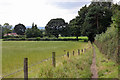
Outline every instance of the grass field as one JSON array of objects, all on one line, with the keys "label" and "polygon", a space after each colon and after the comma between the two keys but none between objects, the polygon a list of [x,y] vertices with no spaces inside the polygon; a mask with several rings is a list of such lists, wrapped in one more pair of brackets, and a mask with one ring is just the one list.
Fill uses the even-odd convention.
[{"label": "grass field", "polygon": [[67,41],[3,41],[2,44],[2,73],[5,74],[13,72],[20,68],[23,68],[23,61],[26,56],[29,60],[29,65],[34,64],[32,63],[36,63],[42,60],[47,58],[52,57],[52,52],[54,51],[56,52],[56,56],[59,56],[67,53],[63,51],[65,50],[68,51],[72,52],[70,51],[74,50],[81,49],[85,47],[86,47],[87,43],[83,42],[69,41],[65,42]]}]

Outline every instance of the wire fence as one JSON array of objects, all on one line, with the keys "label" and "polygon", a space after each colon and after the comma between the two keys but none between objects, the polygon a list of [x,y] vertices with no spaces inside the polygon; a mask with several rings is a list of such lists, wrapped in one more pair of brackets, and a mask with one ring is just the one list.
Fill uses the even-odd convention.
[{"label": "wire fence", "polygon": [[[24,70],[23,68],[20,68],[16,71],[11,73],[7,73],[7,74],[2,76],[2,78],[5,78],[15,74]],[[46,59],[45,59],[36,63],[30,65],[28,68],[32,68],[32,67],[42,63],[51,59],[53,58],[51,57]],[[66,54],[60,56],[56,56],[56,58],[59,57],[65,56]]]},{"label": "wire fence", "polygon": [[[19,68],[17,71],[3,75],[2,74],[2,78],[5,78],[15,74],[19,72],[25,71],[24,70],[24,68]],[[42,63],[49,60],[52,60],[53,57],[49,57],[49,58],[43,60],[33,64],[30,65],[26,68],[32,68],[32,67]],[[74,49],[72,53],[70,53],[69,52],[68,50],[68,52],[66,50],[63,51],[66,52],[68,53],[67,54],[67,55],[65,54],[58,56],[54,57],[56,58],[65,56],[69,57],[68,56],[68,54],[69,53],[69,54],[69,55],[73,55],[73,57],[75,52]],[[82,54],[84,50],[85,53],[86,50],[90,48],[90,46],[87,48],[81,49]],[[40,68],[36,68],[38,69],[32,70],[30,71],[29,74],[36,71],[37,70],[41,69]],[[79,56],[80,51],[79,53],[79,48],[77,52]],[[18,77],[21,77],[23,76],[23,74],[20,76]]]}]

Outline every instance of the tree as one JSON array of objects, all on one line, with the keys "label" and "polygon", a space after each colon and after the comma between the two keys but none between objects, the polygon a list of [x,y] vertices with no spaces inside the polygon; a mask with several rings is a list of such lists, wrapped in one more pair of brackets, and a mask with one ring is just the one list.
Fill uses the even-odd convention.
[{"label": "tree", "polygon": [[86,16],[88,12],[88,8],[85,4],[85,6],[81,8],[78,12],[78,18],[77,16],[78,22],[76,23],[82,27]]},{"label": "tree", "polygon": [[119,10],[120,12],[120,5],[114,4],[112,6],[112,13],[115,14],[116,14],[116,10]]},{"label": "tree", "polygon": [[2,26],[1,24],[2,29],[2,33],[3,35],[5,34],[9,35],[7,34],[12,32],[11,28],[12,30],[12,25],[10,25],[7,23],[6,23]]},{"label": "tree", "polygon": [[15,25],[14,29],[17,34],[20,35],[24,35],[25,33],[26,27],[22,24],[18,23],[20,24]]},{"label": "tree", "polygon": [[32,27],[32,29],[38,29],[36,23],[35,26],[33,22]]},{"label": "tree", "polygon": [[65,23],[65,27],[61,28],[60,27],[60,32],[61,36],[65,37],[70,36],[71,32],[70,33],[70,28],[68,24],[69,23]]},{"label": "tree", "polygon": [[58,38],[60,33],[61,35],[62,33],[61,34],[62,31],[64,27],[65,29],[66,25],[65,20],[61,18],[57,18],[55,19],[51,19],[47,24],[45,28],[48,36],[53,35]]},{"label": "tree", "polygon": [[90,5],[89,8],[87,15],[86,14],[84,25],[83,23],[84,26],[82,30],[82,34],[86,34],[84,35],[88,36],[89,39],[92,43],[94,40],[94,36],[95,38],[96,34],[99,34],[106,31],[107,27],[109,26],[111,21],[112,11],[110,9],[97,5]]},{"label": "tree", "polygon": [[10,25],[7,23],[6,22],[3,26],[3,32],[7,34],[11,32],[12,25]]},{"label": "tree", "polygon": [[108,8],[111,8],[113,3],[113,0],[99,0],[95,1],[97,0],[92,0],[91,5],[97,5]]},{"label": "tree", "polygon": [[76,16],[76,18],[71,20],[69,24],[71,30],[70,30],[72,34],[72,36],[76,36],[77,41],[79,39],[77,38],[81,35],[80,30],[80,25],[78,23],[78,18]]},{"label": "tree", "polygon": [[26,37],[28,38],[41,37],[43,36],[42,31],[40,31],[37,27],[37,25],[34,26],[34,22],[32,25],[32,28],[28,28],[26,31]]},{"label": "tree", "polygon": [[86,15],[88,11],[88,8],[85,4],[85,6],[81,8],[78,12],[78,16],[75,17],[77,18],[72,19],[69,23],[69,24],[71,31],[72,35],[71,33],[72,36],[76,36],[76,40],[77,39],[79,38],[77,37],[83,35],[81,33],[83,25]]}]

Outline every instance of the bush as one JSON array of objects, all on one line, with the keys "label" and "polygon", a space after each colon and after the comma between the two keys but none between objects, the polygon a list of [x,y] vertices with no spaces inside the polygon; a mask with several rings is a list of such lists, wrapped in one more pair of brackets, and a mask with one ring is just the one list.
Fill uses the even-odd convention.
[{"label": "bush", "polygon": [[26,31],[26,37],[29,38],[30,38],[43,37],[43,36],[42,32],[38,29],[34,29],[30,28],[32,29],[28,28]]},{"label": "bush", "polygon": [[36,40],[40,40],[41,38],[40,37],[36,37]]},{"label": "bush", "polygon": [[117,27],[116,29],[113,25],[112,27],[109,27],[106,32],[99,35],[96,35],[95,40],[96,40],[95,43],[100,50],[103,54],[108,55],[106,56],[110,59],[112,59],[116,61],[118,60],[117,55],[118,57],[117,53],[118,41],[118,32]]}]

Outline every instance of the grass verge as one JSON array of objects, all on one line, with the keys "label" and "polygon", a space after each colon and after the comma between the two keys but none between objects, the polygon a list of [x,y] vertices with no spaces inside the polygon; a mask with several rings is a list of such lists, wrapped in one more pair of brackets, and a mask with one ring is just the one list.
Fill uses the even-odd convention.
[{"label": "grass verge", "polygon": [[72,53],[70,57],[70,58],[65,57],[59,58],[57,58],[57,64],[56,68],[53,68],[51,64],[42,65],[44,66],[40,69],[39,70],[39,74],[38,72],[37,77],[42,78],[91,78],[92,74],[91,73],[90,67],[92,63],[92,55],[91,57],[92,53],[92,49],[87,50],[85,53],[81,53],[81,55],[77,55],[77,52],[74,57],[73,55],[72,57]]},{"label": "grass verge", "polygon": [[118,65],[113,61],[109,59],[109,60],[106,58],[104,54],[100,53],[99,49],[94,45],[95,46],[96,54],[96,63],[98,71],[98,74],[99,78],[118,78]]}]

